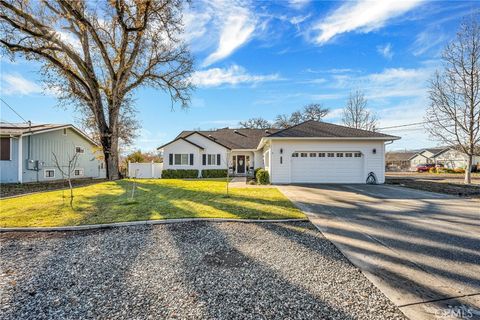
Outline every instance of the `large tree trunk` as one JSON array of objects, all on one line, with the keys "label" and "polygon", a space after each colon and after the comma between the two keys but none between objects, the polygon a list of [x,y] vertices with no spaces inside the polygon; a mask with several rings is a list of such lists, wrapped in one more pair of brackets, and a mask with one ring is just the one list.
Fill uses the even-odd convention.
[{"label": "large tree trunk", "polygon": [[109,180],[119,180],[119,173],[118,150],[118,140],[117,136],[112,134],[108,129],[106,132],[102,133],[102,138],[101,140],[105,159],[106,169],[106,175]]},{"label": "large tree trunk", "polygon": [[470,184],[471,182],[471,171],[473,158],[472,154],[469,154],[467,157],[467,166],[465,170],[465,176],[464,183],[466,184]]}]

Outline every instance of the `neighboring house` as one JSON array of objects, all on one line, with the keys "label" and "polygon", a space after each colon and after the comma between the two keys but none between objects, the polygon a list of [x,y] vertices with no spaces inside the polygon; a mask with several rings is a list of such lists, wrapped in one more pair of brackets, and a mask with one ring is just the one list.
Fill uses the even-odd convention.
[{"label": "neighboring house", "polygon": [[435,163],[434,158],[435,155],[440,152],[446,149],[444,148],[430,148],[428,149],[424,149],[415,153],[410,159],[410,163],[412,168],[414,168],[418,165],[423,164],[431,164]]},{"label": "neighboring house", "polygon": [[106,174],[104,161],[100,159],[101,155],[98,145],[84,133],[72,125],[66,124],[9,124],[1,122],[0,127],[0,137],[1,141],[0,148],[0,183],[16,183],[35,182],[59,180],[63,178],[55,164],[53,154],[54,152],[61,166],[68,166],[68,161],[75,153],[79,154],[76,167],[72,174],[72,178],[105,178]]},{"label": "neighboring house", "polygon": [[374,173],[379,183],[384,183],[385,161],[385,142],[399,139],[399,137],[315,121],[308,121],[283,130],[273,129],[231,129],[227,128],[209,131],[183,131],[173,140],[157,149],[164,151],[164,169],[203,169],[229,169],[232,175],[252,175],[255,168],[264,168],[269,172],[271,182],[275,184],[300,183],[365,183],[370,172]]},{"label": "neighboring house", "polygon": [[416,152],[410,151],[389,151],[391,152],[386,152],[385,156],[386,168],[387,171],[406,171],[410,170],[411,166],[410,158],[412,158],[415,154],[416,156]]},{"label": "neighboring house", "polygon": [[[442,147],[440,148],[435,148],[425,149],[415,153],[410,159],[411,169],[414,170],[418,164],[441,164],[448,168],[466,168],[467,164],[467,156],[466,154],[455,149],[450,147]],[[472,166],[480,167],[480,155],[475,155],[472,160]]]}]

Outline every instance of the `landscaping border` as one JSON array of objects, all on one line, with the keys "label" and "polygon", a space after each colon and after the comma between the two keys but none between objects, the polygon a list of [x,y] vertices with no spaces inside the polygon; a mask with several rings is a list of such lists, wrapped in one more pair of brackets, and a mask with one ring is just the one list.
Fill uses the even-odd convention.
[{"label": "landscaping border", "polygon": [[229,222],[252,223],[274,223],[297,222],[306,222],[310,220],[308,218],[302,219],[246,219],[224,218],[181,218],[177,219],[153,220],[148,220],[124,222],[110,223],[105,224],[83,225],[75,226],[53,227],[0,227],[0,233],[13,232],[45,232],[78,231],[102,229],[108,229],[118,227],[123,227],[145,225],[152,225],[167,224],[191,222]]}]

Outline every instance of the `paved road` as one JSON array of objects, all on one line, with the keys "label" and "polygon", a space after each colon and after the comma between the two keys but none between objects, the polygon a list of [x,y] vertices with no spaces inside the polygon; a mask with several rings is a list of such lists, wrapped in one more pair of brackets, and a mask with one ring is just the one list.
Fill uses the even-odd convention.
[{"label": "paved road", "polygon": [[281,186],[280,190],[308,215],[310,219],[342,252],[353,263],[358,266],[377,287],[382,291],[408,316],[413,319],[448,319],[461,315],[467,319],[480,319],[480,202],[476,200],[467,200],[445,195],[386,185],[305,185],[303,186]]}]

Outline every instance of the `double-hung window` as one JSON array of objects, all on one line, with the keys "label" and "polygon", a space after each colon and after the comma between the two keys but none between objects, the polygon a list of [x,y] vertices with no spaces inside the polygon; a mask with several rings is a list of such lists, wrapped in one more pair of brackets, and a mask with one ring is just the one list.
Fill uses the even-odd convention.
[{"label": "double-hung window", "polygon": [[207,165],[217,165],[217,155],[215,154],[207,154]]},{"label": "double-hung window", "polygon": [[175,154],[174,157],[174,164],[177,165],[188,165],[189,163],[189,155],[187,154]]}]

